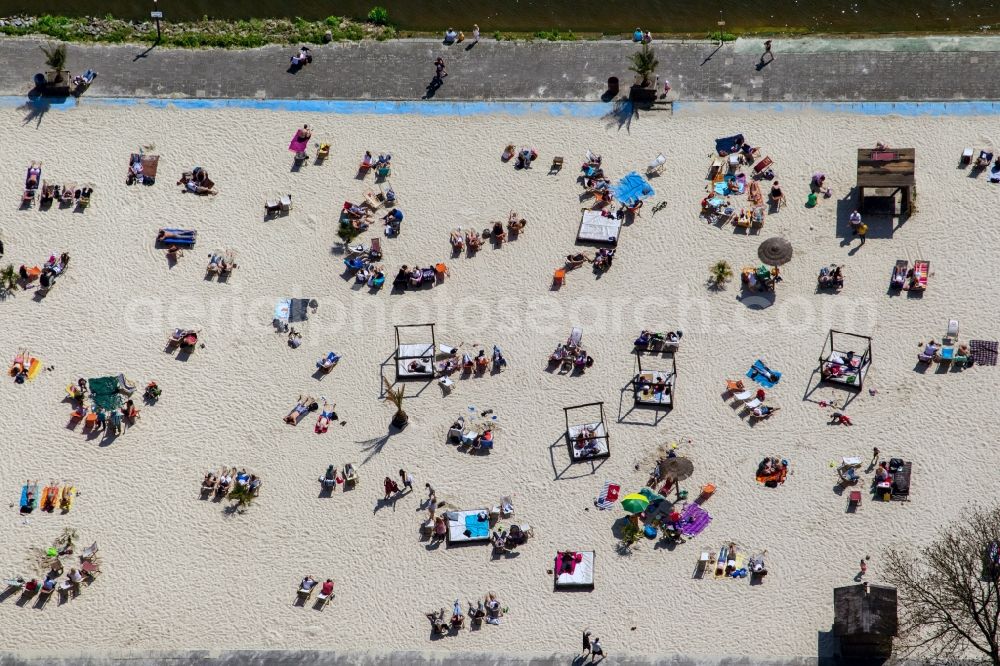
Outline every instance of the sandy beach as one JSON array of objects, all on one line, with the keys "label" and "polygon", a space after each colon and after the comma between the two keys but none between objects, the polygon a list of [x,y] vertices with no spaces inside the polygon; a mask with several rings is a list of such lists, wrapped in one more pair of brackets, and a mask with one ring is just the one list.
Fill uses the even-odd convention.
[{"label": "sandy beach", "polygon": [[[22,386],[7,377],[0,389],[0,485],[9,501],[0,552],[4,575],[28,575],[28,548],[47,545],[67,526],[100,545],[103,573],[74,600],[18,606],[16,594],[0,602],[0,650],[43,650],[82,644],[91,649],[278,648],[573,652],[586,626],[599,635],[609,654],[813,656],[832,624],[832,588],[853,581],[861,558],[870,553],[868,580],[879,581],[879,553],[890,544],[918,546],[959,515],[972,498],[992,497],[996,368],[917,368],[918,344],[943,335],[949,318],[961,321],[960,341],[996,339],[998,233],[992,223],[997,187],[956,167],[963,148],[990,146],[989,119],[977,117],[886,117],[801,111],[749,113],[712,105],[640,117],[626,131],[610,120],[546,114],[449,116],[332,114],[84,103],[24,125],[24,110],[0,107],[2,264],[41,264],[51,253],[70,252],[70,268],[43,301],[22,290],[0,303],[5,361],[28,347],[48,368]],[[376,187],[354,177],[363,151],[393,153],[392,183],[405,216],[400,238],[381,238],[390,282],[399,265],[447,263],[451,275],[431,289],[371,293],[346,276],[336,234],[341,206]],[[607,480],[632,493],[645,483],[658,449],[673,442],[696,466],[684,488],[718,487],[704,506],[714,520],[702,534],[670,549],[643,538],[627,556],[616,551],[622,508],[599,511],[593,501]],[[623,229],[613,269],[598,278],[585,266],[552,290],[552,274],[574,248],[581,206],[578,167],[587,149],[600,154],[612,180],[644,166],[661,151],[668,159],[640,218]],[[738,133],[771,157],[789,203],[757,235],[710,225],[698,216],[715,138]],[[390,436],[391,407],[380,400],[382,366],[394,351],[393,325],[435,322],[436,341],[470,352],[499,345],[510,363],[502,373],[461,380],[447,396],[436,383],[407,384],[408,428]],[[916,149],[918,212],[901,226],[873,217],[864,247],[846,231],[858,149],[879,142]],[[477,510],[512,494],[517,522],[530,524],[536,535],[512,557],[493,558],[489,544],[432,548],[420,535],[427,482],[454,507]],[[78,379],[122,373],[141,386],[155,379],[164,394],[114,441],[70,428],[65,386]],[[657,420],[623,391],[635,372],[632,340],[644,329],[682,330],[675,408]],[[865,501],[850,514],[832,463],[847,455],[869,459],[873,448],[914,462],[910,502]],[[740,299],[739,277],[722,292],[705,287],[710,264],[755,265],[760,240],[783,235],[796,249],[772,304]],[[830,328],[873,336],[873,366],[860,395],[818,383],[817,362]],[[563,407],[603,400],[613,453],[603,464],[568,464]],[[17,207],[30,160],[42,160],[44,179],[94,183],[93,202],[85,212]],[[434,640],[425,613],[481,597],[490,590],[509,608],[500,625]],[[245,467],[263,478],[260,496],[244,515],[226,515],[225,504],[199,500],[200,479],[223,466]],[[741,377],[757,358],[783,375],[767,396],[781,411],[754,425],[725,396],[725,380]],[[700,555],[730,543],[769,554],[765,582],[692,577]],[[524,234],[500,248],[452,258],[447,235],[455,227],[483,229],[514,209],[529,221]],[[17,501],[25,479],[69,481],[81,491],[70,513],[19,515]],[[444,440],[455,417],[491,409],[497,417],[496,446],[488,456],[463,454]],[[553,591],[553,558],[559,549],[596,551],[595,587],[587,592]],[[547,372],[546,357],[578,325],[595,365],[580,377]],[[271,324],[276,299],[316,298],[297,350]],[[930,286],[921,298],[888,293],[890,269],[899,258],[930,260]],[[288,139],[304,122],[332,146],[331,159],[293,171]],[[317,435],[312,414],[294,428],[281,421],[302,393],[334,402],[341,422]],[[160,226],[197,229],[198,243],[171,268],[153,239]],[[321,611],[294,605],[298,581],[306,574],[336,581],[336,599]],[[124,185],[129,154],[146,145],[161,157],[155,186]],[[317,480],[329,465],[359,464],[360,485],[322,498]],[[184,194],[174,181],[194,165],[208,169],[220,192],[212,198]],[[790,460],[785,485],[770,489],[755,482],[757,463],[768,454]],[[240,264],[226,283],[204,279],[207,254],[231,248]],[[163,350],[173,327],[198,328],[204,346],[186,358]],[[498,158],[507,143],[537,147],[536,168],[519,172]],[[382,504],[382,480],[404,468],[414,476],[415,492]],[[838,294],[816,292],[816,271],[830,263],[845,264],[846,285]],[[263,199],[291,192],[294,206],[287,217],[264,221]],[[806,209],[809,177],[825,172],[834,196]],[[847,399],[853,426],[830,425],[831,409],[820,402]],[[332,373],[316,378],[314,363],[332,349],[343,357]],[[547,167],[556,154],[566,159],[562,172],[550,176]]]}]

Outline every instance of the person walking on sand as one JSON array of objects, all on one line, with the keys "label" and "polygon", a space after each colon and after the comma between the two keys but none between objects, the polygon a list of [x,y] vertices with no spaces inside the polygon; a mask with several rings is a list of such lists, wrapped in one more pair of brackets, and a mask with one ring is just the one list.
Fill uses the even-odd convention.
[{"label": "person walking on sand", "polygon": [[866,241],[866,236],[868,229],[868,225],[862,222],[857,229],[857,233],[860,239],[860,243],[859,247],[864,245]]},{"label": "person walking on sand", "polygon": [[598,661],[597,657],[600,656],[600,661],[604,661],[605,655],[603,649],[599,641],[599,638],[595,637],[591,643],[591,664],[595,663]]},{"label": "person walking on sand", "polygon": [[873,447],[873,454],[872,459],[870,463],[871,467],[875,467],[878,463],[880,451],[877,447]]},{"label": "person walking on sand", "polygon": [[860,560],[860,577],[864,577],[866,575],[868,567],[866,560],[870,558],[870,555],[866,555],[866,557]]},{"label": "person walking on sand", "polygon": [[583,631],[582,646],[582,650],[581,657],[585,657],[591,654],[591,643],[590,639],[591,633],[589,630]]},{"label": "person walking on sand", "polygon": [[399,475],[406,491],[411,492],[413,491],[413,478],[409,473],[402,469],[399,470]]},{"label": "person walking on sand", "polygon": [[391,495],[399,492],[399,488],[396,482],[392,478],[387,476],[384,480],[384,484],[385,494],[384,499],[389,500]]}]

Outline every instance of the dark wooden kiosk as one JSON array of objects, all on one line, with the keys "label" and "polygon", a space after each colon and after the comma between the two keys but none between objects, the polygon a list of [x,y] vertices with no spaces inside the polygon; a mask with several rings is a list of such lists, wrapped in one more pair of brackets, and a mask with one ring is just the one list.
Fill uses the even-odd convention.
[{"label": "dark wooden kiosk", "polygon": [[[915,191],[915,148],[892,149],[858,149],[857,170],[858,206],[859,210],[877,214],[888,214],[892,216],[908,217],[912,211]],[[895,198],[897,193],[901,195],[899,209],[896,210]],[[870,191],[869,196],[866,202],[866,190]]]},{"label": "dark wooden kiosk", "polygon": [[[898,631],[897,602],[897,589],[892,587],[863,583],[834,589],[834,616],[833,633],[840,641],[841,657],[861,660],[879,660],[890,657],[892,650],[892,642]],[[853,661],[850,663],[863,663],[863,661]]]}]

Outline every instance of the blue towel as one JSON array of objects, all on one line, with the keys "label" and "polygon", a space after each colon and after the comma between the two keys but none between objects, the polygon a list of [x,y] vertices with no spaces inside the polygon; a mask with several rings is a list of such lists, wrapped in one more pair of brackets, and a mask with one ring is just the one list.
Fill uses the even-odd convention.
[{"label": "blue towel", "polygon": [[[745,376],[751,379],[766,388],[771,388],[781,379],[781,373],[769,369],[762,361],[757,359],[748,371]],[[764,372],[770,373],[773,377],[773,380],[768,379]]]},{"label": "blue towel", "polygon": [[744,138],[742,134],[740,134],[729,137],[722,138],[715,141],[716,149],[717,153],[721,156],[739,152],[744,142]]},{"label": "blue towel", "polygon": [[465,516],[465,524],[466,528],[465,533],[471,538],[481,538],[489,536],[489,524],[488,520],[480,520],[478,514]]},{"label": "blue towel", "polygon": [[612,189],[615,197],[618,201],[627,206],[631,206],[639,201],[653,196],[655,193],[650,184],[638,173],[633,171],[621,179]]}]

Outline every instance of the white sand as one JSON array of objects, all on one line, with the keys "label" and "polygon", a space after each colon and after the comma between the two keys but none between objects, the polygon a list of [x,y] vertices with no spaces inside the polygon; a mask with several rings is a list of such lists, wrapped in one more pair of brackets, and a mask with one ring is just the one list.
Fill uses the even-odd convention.
[{"label": "white sand", "polygon": [[[5,361],[23,344],[56,369],[21,387],[6,379],[0,389],[0,485],[11,502],[0,543],[0,569],[19,574],[29,545],[46,545],[67,525],[101,544],[105,574],[76,600],[40,610],[0,603],[0,649],[48,649],[82,641],[92,649],[283,647],[385,649],[572,651],[588,625],[615,652],[812,656],[832,621],[832,587],[852,582],[861,556],[871,553],[870,579],[878,582],[883,546],[922,543],[960,514],[968,499],[993,496],[997,369],[914,372],[917,343],[943,334],[948,317],[961,319],[962,338],[997,338],[996,188],[954,167],[963,147],[986,144],[988,118],[886,118],[796,113],[737,116],[718,112],[642,116],[627,133],[598,120],[549,117],[376,117],[83,106],[23,126],[21,111],[2,109],[0,207],[6,263],[41,263],[53,250],[72,253],[70,271],[42,303],[23,293],[1,304]],[[406,215],[402,238],[383,240],[387,267],[447,259],[453,275],[441,287],[398,295],[353,290],[332,247],[341,203],[372,187],[353,180],[358,158],[364,149],[393,151],[395,187]],[[705,505],[715,519],[702,535],[670,551],[644,540],[629,557],[617,556],[612,526],[624,513],[596,510],[591,501],[607,479],[632,492],[642,486],[656,447],[674,439],[697,465],[689,489],[711,481],[720,489]],[[573,248],[580,210],[577,165],[587,147],[604,155],[607,171],[616,178],[665,151],[668,165],[640,221],[625,229],[614,268],[598,280],[586,268],[572,273],[561,291],[550,292],[552,271]],[[448,398],[433,384],[406,402],[412,424],[383,443],[392,409],[379,402],[379,365],[393,350],[392,324],[435,321],[440,343],[502,345],[511,365],[499,376],[459,381]],[[710,226],[697,217],[713,138],[741,131],[773,157],[790,202],[755,238]],[[920,212],[890,237],[874,222],[866,246],[853,256],[835,235],[836,210],[854,182],[855,150],[879,140],[917,148]],[[489,546],[428,548],[418,537],[424,482],[461,508],[488,505],[513,492],[519,520],[532,524],[537,536],[512,559],[491,560]],[[141,384],[157,379],[165,395],[110,447],[65,428],[71,407],[62,400],[67,382],[122,372]],[[683,330],[676,409],[653,428],[651,411],[633,411],[617,424],[621,390],[633,375],[632,340],[642,327]],[[803,398],[829,327],[873,335],[875,359],[867,390],[848,407],[855,427],[833,427],[816,401],[850,395],[825,386]],[[865,503],[856,515],[846,514],[830,462],[848,454],[869,458],[872,446],[915,461],[911,503]],[[789,237],[796,249],[773,307],[754,312],[736,300],[738,285],[716,294],[705,289],[708,266],[723,257],[738,267],[755,263],[758,241],[773,234]],[[567,467],[562,406],[605,400],[614,455],[595,473],[577,464],[559,481],[553,472]],[[94,204],[85,212],[16,210],[26,163],[44,159],[46,179],[94,181]],[[511,609],[500,626],[432,642],[425,612],[492,591]],[[724,379],[740,376],[758,356],[785,375],[769,396],[782,410],[753,428],[723,398]],[[266,479],[259,501],[244,515],[232,517],[197,496],[202,474],[221,465],[245,466]],[[691,579],[699,553],[731,541],[770,553],[765,584]],[[472,258],[449,259],[448,230],[505,218],[512,206],[530,220],[523,238]],[[470,405],[497,410],[501,424],[492,456],[468,456],[443,443],[448,425]],[[68,517],[36,513],[25,526],[15,506],[25,478],[73,480],[82,492]],[[596,590],[554,593],[549,569],[559,548],[596,550]],[[296,351],[270,325],[275,298],[314,296],[321,304]],[[548,374],[545,357],[579,323],[596,366],[582,378]],[[311,415],[294,429],[280,421],[301,392],[333,399],[345,424],[315,435]],[[898,257],[931,260],[930,288],[922,299],[886,295],[889,273]],[[290,134],[305,121],[334,144],[332,160],[291,173]],[[196,227],[200,242],[172,270],[152,241],[158,226]],[[159,183],[150,188],[122,184],[129,152],[152,142],[161,155]],[[337,599],[322,612],[293,606],[297,581],[306,573],[336,579]],[[320,500],[318,479],[328,464],[365,461],[357,490]],[[756,463],[767,453],[791,458],[792,472],[783,488],[767,489],[754,483]],[[404,467],[415,475],[417,492],[372,515],[386,477]],[[169,329],[199,327],[206,345],[184,363],[162,350]],[[173,181],[195,164],[207,167],[222,193],[211,199],[182,194]],[[233,248],[241,265],[227,285],[204,281],[205,255],[216,248]],[[534,144],[541,155],[534,170],[518,173],[497,158],[507,142]],[[839,295],[815,294],[815,272],[829,262],[846,262],[847,286]],[[804,209],[809,175],[826,170],[836,197]],[[262,198],[287,191],[295,196],[288,218],[262,222]],[[317,382],[314,362],[332,348],[345,355],[339,367]],[[560,176],[545,175],[555,154],[567,158]],[[665,199],[668,207],[653,218],[651,204]]]}]

